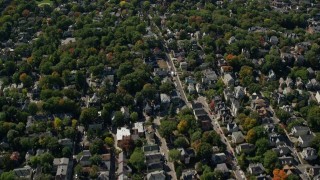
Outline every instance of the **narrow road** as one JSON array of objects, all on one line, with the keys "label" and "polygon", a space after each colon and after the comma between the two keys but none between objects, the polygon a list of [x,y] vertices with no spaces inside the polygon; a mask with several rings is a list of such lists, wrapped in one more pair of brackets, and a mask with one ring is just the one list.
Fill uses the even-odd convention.
[{"label": "narrow road", "polygon": [[[177,180],[174,164],[173,163],[168,161],[169,157],[169,150],[165,139],[161,137],[161,135],[159,133],[157,127],[156,129],[156,133],[155,133],[157,137],[158,137],[161,142],[160,150],[161,154],[163,154],[165,158],[167,161],[166,165],[169,167],[170,171],[167,172],[168,175],[170,175],[172,180]],[[160,117],[156,117],[154,120],[154,123],[158,126],[160,126]]]},{"label": "narrow road", "polygon": [[[169,66],[170,66],[172,71],[174,72],[170,74],[172,75],[172,77],[176,83],[176,88],[179,92],[183,101],[184,101],[189,108],[191,108],[192,107],[190,102],[189,102],[185,93],[177,70],[172,59],[168,53],[169,52],[166,52],[167,60]],[[167,49],[166,51],[168,51]]]},{"label": "narrow road", "polygon": [[221,140],[227,147],[227,151],[232,153],[231,154],[233,155],[232,160],[233,168],[234,168],[233,172],[237,178],[235,179],[244,180],[247,179],[243,176],[241,176],[241,172],[243,173],[239,167],[237,160],[235,157],[235,152],[226,136],[224,134],[221,127],[218,122],[218,118],[211,114],[210,113],[209,105],[208,104],[205,97],[201,96],[200,96],[197,101],[203,104],[204,109],[208,114],[211,120],[213,127],[214,130],[220,135],[221,139]]}]

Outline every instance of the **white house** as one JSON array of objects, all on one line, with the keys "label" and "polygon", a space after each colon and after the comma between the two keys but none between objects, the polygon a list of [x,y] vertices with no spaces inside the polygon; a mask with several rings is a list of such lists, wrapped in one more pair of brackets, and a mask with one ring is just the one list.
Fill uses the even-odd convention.
[{"label": "white house", "polygon": [[117,129],[117,135],[116,133],[117,141],[119,141],[123,140],[123,137],[128,136],[132,135],[131,134],[129,129],[125,127],[121,127],[120,129]]},{"label": "white house", "polygon": [[233,86],[235,81],[234,81],[233,77],[229,74],[224,74],[223,81],[226,86]]},{"label": "white house", "polygon": [[320,91],[317,91],[316,96],[315,97],[318,103],[320,103]]}]

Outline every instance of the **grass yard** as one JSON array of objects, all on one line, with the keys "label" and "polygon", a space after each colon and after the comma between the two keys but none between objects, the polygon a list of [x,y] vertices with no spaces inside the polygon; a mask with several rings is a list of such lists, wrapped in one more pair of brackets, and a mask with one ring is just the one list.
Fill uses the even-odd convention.
[{"label": "grass yard", "polygon": [[168,67],[166,61],[162,60],[157,60],[157,63],[160,68],[164,69],[168,69]]}]

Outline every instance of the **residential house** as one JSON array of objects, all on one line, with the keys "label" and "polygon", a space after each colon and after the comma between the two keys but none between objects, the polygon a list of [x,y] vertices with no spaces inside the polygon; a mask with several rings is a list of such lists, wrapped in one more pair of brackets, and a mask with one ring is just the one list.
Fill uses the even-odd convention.
[{"label": "residential house", "polygon": [[257,175],[263,174],[265,173],[265,169],[261,163],[251,164],[253,163],[249,164],[248,168],[248,172],[251,174],[256,176]]},{"label": "residential house", "polygon": [[76,39],[74,38],[67,38],[63,40],[61,40],[61,45],[67,45],[73,43],[77,42],[76,41]]},{"label": "residential house", "polygon": [[33,173],[33,171],[31,167],[29,166],[25,166],[22,168],[17,168],[13,170],[14,175],[18,178],[21,179],[32,179]]},{"label": "residential house", "polygon": [[243,143],[236,146],[236,152],[238,155],[242,153],[247,154],[251,153],[255,148],[256,147],[252,144],[248,143]]},{"label": "residential house", "polygon": [[207,131],[212,130],[212,123],[210,119],[206,120],[200,120],[200,124],[201,128],[203,131]]},{"label": "residential house", "polygon": [[319,165],[316,165],[306,168],[304,173],[308,175],[310,177],[314,178],[314,180],[318,180],[320,173],[320,167]]},{"label": "residential house", "polygon": [[296,164],[296,162],[292,156],[281,156],[283,157],[279,157],[279,161],[282,166],[287,165],[292,165]]},{"label": "residential house", "polygon": [[179,150],[181,154],[181,159],[179,160],[185,164],[189,164],[191,159],[191,158],[195,157],[195,153],[193,149],[178,148],[177,150]]},{"label": "residential house", "polygon": [[302,79],[299,77],[297,77],[296,80],[296,87],[299,89],[303,89],[305,86]]},{"label": "residential house", "polygon": [[147,180],[165,180],[166,178],[165,172],[162,170],[157,171],[151,172],[147,174]]},{"label": "residential house", "polygon": [[276,152],[278,156],[284,156],[288,155],[292,152],[290,148],[285,144],[281,145],[283,144],[279,144],[277,147],[272,149],[272,150]]},{"label": "residential house", "polygon": [[226,88],[223,90],[223,94],[226,101],[230,101],[233,97],[234,99],[234,94],[232,90],[230,89],[232,88]]},{"label": "residential house", "polygon": [[244,142],[245,139],[244,136],[241,131],[236,131],[238,132],[233,132],[232,135],[232,142],[236,144],[238,144]]},{"label": "residential house", "polygon": [[145,154],[152,153],[160,152],[159,151],[159,145],[155,144],[148,144],[144,146],[143,147],[142,149]]},{"label": "residential house", "polygon": [[315,97],[318,103],[320,104],[320,91],[317,91]]},{"label": "residential house", "polygon": [[269,136],[269,145],[273,147],[274,147],[280,143],[283,142],[285,137],[283,135],[276,133],[271,133],[267,136]]},{"label": "residential house", "polygon": [[302,135],[298,137],[298,146],[302,147],[303,148],[309,147],[310,146],[312,141],[314,137],[313,135]]},{"label": "residential house", "polygon": [[125,119],[129,119],[130,117],[130,112],[128,107],[124,106],[122,106],[120,110],[122,113]]},{"label": "residential house", "polygon": [[284,105],[281,107],[279,108],[291,114],[293,113],[293,107],[290,105]]},{"label": "residential house", "polygon": [[223,77],[223,81],[226,86],[231,87],[234,85],[235,81],[231,75],[229,74],[225,74]]},{"label": "residential house", "polygon": [[226,163],[219,163],[221,164],[217,164],[215,169],[214,170],[214,171],[218,171],[222,173],[223,173],[224,177],[228,176],[230,173],[230,171],[227,166]]},{"label": "residential house", "polygon": [[[273,125],[270,121],[269,123],[269,120],[266,121],[268,122],[262,122],[266,124],[263,126],[264,128],[267,133],[271,133],[276,132],[276,128],[274,123]],[[268,119],[269,119],[270,118],[266,118],[263,120]]]},{"label": "residential house", "polygon": [[197,120],[198,120],[200,116],[204,116],[208,114],[207,113],[204,109],[200,108],[202,109],[193,109],[193,112]]},{"label": "residential house", "polygon": [[72,161],[69,160],[69,158],[55,158],[53,161],[53,171],[56,172],[55,180],[71,180],[72,172]]},{"label": "residential house", "polygon": [[306,126],[295,126],[291,129],[291,133],[289,133],[296,137],[302,136],[305,135],[310,134],[310,128]]},{"label": "residential house", "polygon": [[320,88],[320,84],[314,77],[313,79],[309,80],[307,84],[306,85],[307,90],[312,91],[313,90],[318,91]]},{"label": "residential house", "polygon": [[267,106],[267,104],[265,100],[263,99],[254,99],[254,101],[253,99],[251,103],[251,107],[253,110],[257,110],[262,108],[266,108]]},{"label": "residential house", "polygon": [[67,138],[63,138],[65,139],[60,139],[59,138],[58,143],[64,147],[68,147],[72,148],[73,147],[73,143],[71,139]]},{"label": "residential house", "polygon": [[189,94],[191,94],[195,93],[195,87],[193,83],[189,83],[187,89]]},{"label": "residential house", "polygon": [[310,67],[308,68],[307,69],[309,78],[313,78],[315,75],[315,71]]},{"label": "residential house", "polygon": [[91,165],[91,163],[89,159],[90,159],[92,155],[91,154],[89,150],[83,150],[80,157],[78,161],[81,165],[81,166],[85,167],[83,166],[87,166]]},{"label": "residential house", "polygon": [[118,127],[117,131],[117,135],[116,133],[117,140],[118,142],[122,141],[124,137],[130,137],[131,135],[131,133],[129,129],[125,127],[121,127],[120,130]]},{"label": "residential house", "polygon": [[180,180],[196,180],[198,179],[197,175],[197,171],[192,169],[187,169],[189,170],[184,170],[181,175]]},{"label": "residential house", "polygon": [[225,153],[215,153],[217,154],[212,154],[211,159],[213,164],[216,164],[225,163],[227,159],[227,155],[226,157]]},{"label": "residential house", "polygon": [[275,72],[271,69],[270,71],[269,69],[268,76],[268,81],[272,81],[276,80],[276,76]]},{"label": "residential house", "polygon": [[196,83],[195,89],[196,87],[196,92],[199,94],[203,93],[204,89],[202,85],[200,83]]},{"label": "residential house", "polygon": [[111,154],[109,153],[107,154],[102,154],[100,155],[101,159],[101,162],[103,166],[104,167],[108,170],[110,170],[111,166]]},{"label": "residential house", "polygon": [[308,147],[306,149],[305,147],[301,153],[300,153],[303,159],[310,161],[317,159],[318,155],[317,156],[317,152],[314,148]]},{"label": "residential house", "polygon": [[306,60],[305,59],[304,55],[299,54],[295,54],[294,56],[295,62],[295,64],[299,65],[303,65]]},{"label": "residential house", "polygon": [[241,86],[236,86],[234,89],[234,97],[237,99],[242,99],[245,95],[245,91],[243,87]]},{"label": "residential house", "polygon": [[142,137],[143,136],[145,132],[144,127],[144,123],[142,122],[138,122],[134,123],[133,131],[135,132],[132,134],[139,135],[137,136]]},{"label": "residential house", "polygon": [[153,114],[153,110],[152,106],[148,103],[147,102],[144,108],[144,112],[146,115],[151,116]]},{"label": "residential house", "polygon": [[236,117],[238,115],[239,107],[240,109],[240,104],[238,100],[236,99],[231,99],[231,111],[232,115]]},{"label": "residential house", "polygon": [[235,42],[236,40],[237,39],[233,36],[231,36],[228,41],[228,44],[231,44]]},{"label": "residential house", "polygon": [[231,133],[239,131],[239,128],[237,124],[235,123],[228,123],[227,125],[227,129],[228,133]]},{"label": "residential house", "polygon": [[277,45],[279,41],[279,39],[275,36],[271,36],[269,40],[269,42],[273,45]]},{"label": "residential house", "polygon": [[161,105],[162,107],[167,108],[169,105],[171,101],[170,96],[166,94],[162,93],[160,95]]},{"label": "residential house", "polygon": [[163,168],[163,157],[161,153],[159,152],[152,152],[145,154],[145,163],[147,167],[147,172],[157,171],[158,170],[162,170]]},{"label": "residential house", "polygon": [[186,62],[180,62],[180,68],[181,70],[185,70],[186,71],[188,67],[188,63]]},{"label": "residential house", "polygon": [[208,70],[204,70],[203,73],[203,78],[201,80],[202,83],[208,86],[215,84],[217,82],[218,78],[217,74],[215,73],[216,72],[210,69],[206,69]]},{"label": "residential house", "polygon": [[153,75],[155,76],[159,76],[161,78],[167,77],[169,74],[168,70],[160,68],[154,68]]}]

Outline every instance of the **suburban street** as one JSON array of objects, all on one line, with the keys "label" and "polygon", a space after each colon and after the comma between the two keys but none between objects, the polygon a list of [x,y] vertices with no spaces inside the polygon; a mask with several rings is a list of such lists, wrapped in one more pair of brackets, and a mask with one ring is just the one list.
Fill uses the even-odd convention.
[{"label": "suburban street", "polygon": [[201,96],[198,98],[198,102],[202,103],[205,111],[208,113],[212,121],[213,129],[220,135],[222,143],[226,144],[227,150],[229,152],[231,152],[232,156],[233,171],[235,175],[236,178],[241,180],[244,179],[246,179],[241,176],[242,169],[241,171],[238,165],[237,160],[235,157],[235,152],[227,138],[224,134],[222,130],[220,124],[219,126],[218,118],[216,117],[212,114],[210,112],[209,106],[207,102],[205,97]]},{"label": "suburban street", "polygon": [[[202,96],[201,95],[198,99],[199,102],[203,104],[205,110],[208,114],[212,121],[213,129],[220,135],[221,139],[222,142],[226,144],[228,153],[229,152],[231,152],[232,156],[232,160],[233,172],[236,178],[237,179],[242,180],[246,178],[242,175],[243,176],[240,175],[244,173],[242,171],[239,167],[237,161],[234,155],[235,155],[235,151],[234,150],[231,146],[228,140],[225,136],[218,122],[218,119],[212,115],[210,113],[209,107],[206,101],[206,98]],[[188,100],[185,92],[182,85],[178,72],[170,55],[170,53],[167,47],[168,47],[165,41],[163,41],[163,45],[165,48],[165,52],[167,60],[168,66],[169,66],[171,71],[171,75],[175,83],[176,88],[180,94],[182,99],[189,108],[193,108],[191,104]],[[162,138],[160,138],[161,142],[161,152],[164,152],[166,159],[168,156],[168,151],[166,144],[165,140]],[[148,15],[149,19],[150,19],[153,26],[157,28],[158,32],[161,32],[159,28],[152,20],[152,16]],[[171,169],[171,166],[174,170],[174,166],[169,163],[168,165]],[[157,137],[162,137],[158,134],[158,130],[157,133]],[[162,35],[159,33],[157,36],[161,37]],[[158,117],[156,121],[154,122],[159,121]],[[177,177],[173,176],[171,176],[175,178]],[[160,122],[156,122],[159,123],[160,125]]]},{"label": "suburban street", "polygon": [[[160,152],[164,155],[166,161],[165,165],[167,165],[169,167],[170,171],[167,171],[167,173],[170,177],[171,175],[172,180],[177,180],[176,174],[175,170],[174,165],[173,163],[168,161],[169,157],[168,152],[169,154],[169,150],[165,139],[161,137],[161,135],[159,133],[157,127],[156,129],[156,135],[159,139],[161,143],[159,144],[161,144],[160,148]],[[160,121],[161,117],[157,116],[154,120],[154,122],[156,126],[160,126]]]}]

